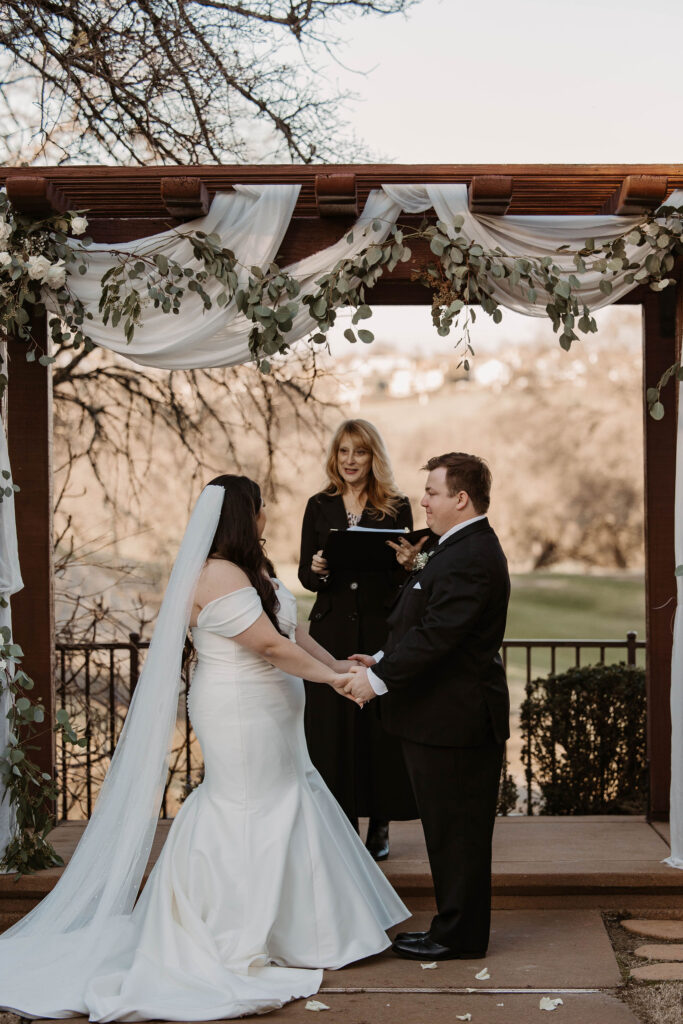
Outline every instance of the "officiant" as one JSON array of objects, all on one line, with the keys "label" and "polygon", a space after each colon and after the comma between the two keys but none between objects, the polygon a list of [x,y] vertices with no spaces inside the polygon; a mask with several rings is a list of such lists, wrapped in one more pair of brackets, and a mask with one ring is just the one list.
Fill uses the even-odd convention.
[{"label": "officiant", "polygon": [[[331,568],[322,554],[331,530],[345,530],[353,526],[380,530],[413,529],[410,501],[397,489],[386,448],[377,428],[363,418],[343,421],[332,438],[326,461],[327,486],[308,500],[303,521],[298,577],[304,587],[318,594],[310,614],[310,635],[337,658],[345,658],[354,653],[380,650],[387,634],[386,617],[397,591],[411,565],[411,549],[405,542],[392,567],[380,569]],[[311,759],[356,829],[359,817],[369,817],[366,847],[377,861],[389,856],[389,821],[417,818],[418,814],[399,741],[384,731],[381,721],[381,701],[374,701],[362,709],[338,696],[331,688],[306,683],[305,731]]]}]

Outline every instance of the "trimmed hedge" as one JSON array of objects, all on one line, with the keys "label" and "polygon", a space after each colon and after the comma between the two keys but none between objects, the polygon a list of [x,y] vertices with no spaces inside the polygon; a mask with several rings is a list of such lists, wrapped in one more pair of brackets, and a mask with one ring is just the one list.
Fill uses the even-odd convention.
[{"label": "trimmed hedge", "polygon": [[527,696],[519,712],[524,740],[522,756],[525,767],[531,752],[533,780],[540,791],[539,812],[550,815],[641,814],[647,809],[648,779],[646,744],[646,708],[645,673],[643,669],[620,663],[572,668],[563,673],[537,679],[527,685]]}]

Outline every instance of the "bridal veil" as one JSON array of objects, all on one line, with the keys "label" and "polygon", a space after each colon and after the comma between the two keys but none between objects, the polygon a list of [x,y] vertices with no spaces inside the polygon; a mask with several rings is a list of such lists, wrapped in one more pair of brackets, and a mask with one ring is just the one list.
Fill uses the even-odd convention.
[{"label": "bridal veil", "polygon": [[0,937],[0,974],[22,969],[35,972],[28,964],[12,963],[13,940],[39,935],[44,941],[82,929],[89,945],[97,942],[98,935],[111,917],[129,914],[134,906],[153,842],[167,774],[169,754],[177,714],[183,647],[189,623],[194,592],[216,530],[225,493],[223,486],[209,485],[202,491],[189,520],[163,599],[150,647],[114,754],[93,813],[82,838],[54,890],[32,911]]}]

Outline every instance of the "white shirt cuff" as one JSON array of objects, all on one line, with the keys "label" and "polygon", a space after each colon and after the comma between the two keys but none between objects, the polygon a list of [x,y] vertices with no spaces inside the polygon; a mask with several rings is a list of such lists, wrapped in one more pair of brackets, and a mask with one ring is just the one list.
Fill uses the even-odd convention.
[{"label": "white shirt cuff", "polygon": [[384,682],[373,672],[371,668],[367,668],[367,673],[368,679],[376,695],[382,695],[388,692],[388,689]]}]

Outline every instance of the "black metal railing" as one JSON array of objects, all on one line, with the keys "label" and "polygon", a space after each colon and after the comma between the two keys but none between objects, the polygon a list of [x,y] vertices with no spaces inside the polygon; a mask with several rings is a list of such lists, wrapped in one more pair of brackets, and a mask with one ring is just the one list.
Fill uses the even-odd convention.
[{"label": "black metal railing", "polygon": [[[85,739],[85,747],[76,747],[58,739],[56,763],[57,781],[60,793],[58,813],[61,819],[89,817],[121,731],[130,702],[133,696],[149,641],[143,641],[137,633],[130,633],[127,642],[61,642],[56,643],[57,663],[57,704],[68,711],[77,734]],[[187,707],[189,665],[184,659],[176,730],[170,758],[168,778],[163,796],[161,813],[164,818],[173,815],[184,798],[201,777],[202,765],[200,752],[192,734]]]},{"label": "black metal railing", "polygon": [[[60,793],[58,813],[62,820],[89,817],[122,728],[149,643],[133,632],[125,642],[58,642],[56,646],[58,675],[57,686],[58,707],[67,709],[78,735],[85,738],[85,747],[75,747],[58,740],[56,764],[57,781]],[[635,665],[644,655],[646,644],[637,640],[636,632],[629,632],[624,640],[584,639],[510,639],[503,642],[502,655],[513,689],[521,683],[526,687],[534,678],[581,665],[588,651],[597,652],[598,657],[590,660],[605,662],[609,652],[625,652],[625,658],[613,658]],[[189,665],[184,661],[177,724],[161,811],[163,817],[173,816],[185,797],[200,780],[203,768],[201,754],[192,732],[187,709]],[[531,815],[533,768],[528,754],[523,767],[526,792],[526,812]]]}]

